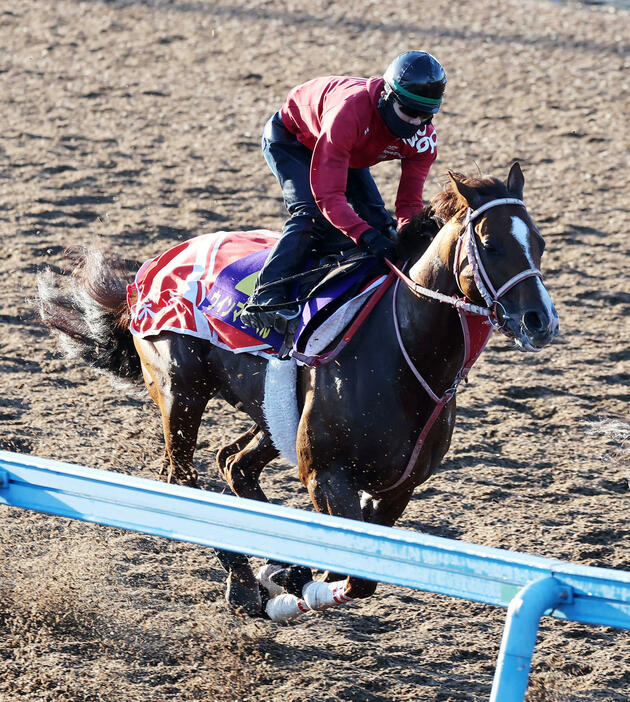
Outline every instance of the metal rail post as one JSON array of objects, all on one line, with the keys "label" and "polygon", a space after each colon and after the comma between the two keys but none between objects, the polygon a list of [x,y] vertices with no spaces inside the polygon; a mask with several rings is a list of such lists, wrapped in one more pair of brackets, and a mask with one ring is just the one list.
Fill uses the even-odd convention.
[{"label": "metal rail post", "polygon": [[569,603],[572,595],[570,588],[564,586],[552,576],[547,576],[525,585],[510,602],[492,687],[490,702],[523,702],[528,683],[529,673],[540,620],[544,613],[561,603]]}]

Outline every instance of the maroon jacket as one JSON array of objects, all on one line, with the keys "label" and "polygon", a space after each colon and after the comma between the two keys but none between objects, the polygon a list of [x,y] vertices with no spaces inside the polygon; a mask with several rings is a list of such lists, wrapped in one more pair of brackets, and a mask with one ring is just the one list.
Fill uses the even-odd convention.
[{"label": "maroon jacket", "polygon": [[423,187],[430,168],[437,155],[437,135],[432,124],[418,131],[412,138],[403,140],[391,134],[377,109],[378,101],[384,85],[383,78],[373,77],[368,79],[349,77],[329,76],[314,79],[291,90],[281,110],[284,125],[299,141],[313,152],[310,174],[311,188],[317,205],[328,220],[355,241],[370,227],[350,206],[345,195],[348,168],[366,168],[382,161],[401,159],[401,173],[395,206],[398,225],[404,224],[423,208],[422,197]]}]

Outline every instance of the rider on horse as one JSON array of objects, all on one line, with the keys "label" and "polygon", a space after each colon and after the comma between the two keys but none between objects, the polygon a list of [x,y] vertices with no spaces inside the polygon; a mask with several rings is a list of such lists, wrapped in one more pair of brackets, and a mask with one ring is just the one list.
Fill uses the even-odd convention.
[{"label": "rider on horse", "polygon": [[[399,55],[388,67],[383,77],[360,78],[337,76],[316,78],[291,90],[282,108],[270,118],[264,129],[262,143],[264,158],[281,185],[285,204],[290,216],[258,277],[255,289],[241,315],[242,324],[260,329],[273,327],[282,334],[291,329],[300,312],[299,304],[295,302],[294,285],[285,280],[301,272],[308,260],[353,247],[353,242],[372,256],[391,258],[394,254],[397,230],[423,209],[422,192],[429,170],[436,157],[436,133],[431,121],[440,108],[446,82],[445,72],[439,62],[428,52],[410,51]],[[396,201],[396,221],[389,215],[369,170],[376,162],[401,159],[401,174]]]}]

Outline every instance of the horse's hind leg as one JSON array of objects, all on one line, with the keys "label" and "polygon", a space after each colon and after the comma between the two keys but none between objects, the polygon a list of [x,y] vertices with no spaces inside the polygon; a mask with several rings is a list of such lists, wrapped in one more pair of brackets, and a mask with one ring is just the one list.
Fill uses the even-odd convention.
[{"label": "horse's hind leg", "polygon": [[227,482],[226,467],[227,461],[230,457],[239,452],[251,441],[260,430],[257,424],[253,424],[250,428],[231,443],[221,447],[216,456],[217,465],[221,474]]},{"label": "horse's hind leg", "polygon": [[161,411],[165,444],[165,464],[168,460],[167,481],[197,487],[197,474],[193,466],[193,457],[202,416],[208,401],[219,389],[210,375],[204,356],[203,342],[197,339],[173,334],[166,334],[149,339],[135,339],[136,347],[141,358],[143,374],[149,393]]},{"label": "horse's hind leg", "polygon": [[[202,340],[171,334],[167,334],[151,339],[135,339],[136,348],[141,359],[144,378],[150,395],[161,411],[165,443],[165,458],[168,464],[167,481],[197,487],[197,474],[193,465],[193,457],[202,416],[208,401],[218,390],[217,384],[210,375],[209,368],[204,361],[205,355]],[[228,573],[226,598],[233,607],[240,608],[253,615],[260,614],[262,605],[257,582],[245,555],[214,549],[219,562]]]},{"label": "horse's hind leg", "polygon": [[231,444],[222,448],[217,455],[217,462],[219,469],[235,495],[265,502],[269,501],[259,485],[259,476],[266,465],[279,455],[268,434],[254,425]]}]

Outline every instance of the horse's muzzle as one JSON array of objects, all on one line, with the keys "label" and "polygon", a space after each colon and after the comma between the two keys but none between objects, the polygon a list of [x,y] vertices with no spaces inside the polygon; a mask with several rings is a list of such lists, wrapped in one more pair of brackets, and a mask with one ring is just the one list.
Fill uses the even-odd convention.
[{"label": "horse's muzzle", "polygon": [[541,308],[537,309],[531,309],[522,314],[518,330],[513,330],[516,343],[523,351],[538,351],[550,343],[554,337],[558,334],[559,328],[559,319],[555,307],[552,306],[550,311]]}]

